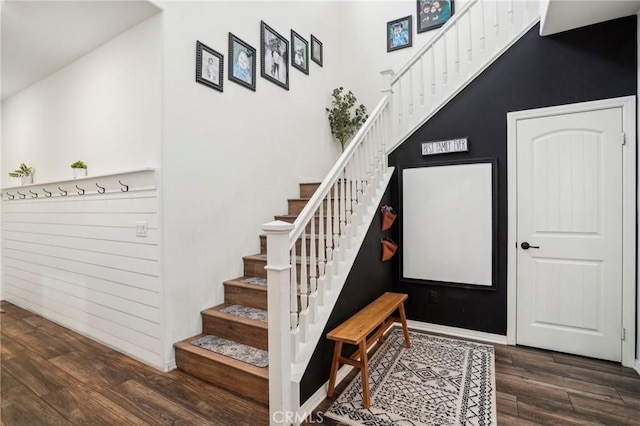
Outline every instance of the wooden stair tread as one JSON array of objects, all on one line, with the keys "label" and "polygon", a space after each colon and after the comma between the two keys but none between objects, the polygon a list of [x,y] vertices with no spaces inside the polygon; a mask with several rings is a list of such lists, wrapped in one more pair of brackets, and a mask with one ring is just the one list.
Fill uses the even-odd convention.
[{"label": "wooden stair tread", "polygon": [[258,291],[262,291],[266,292],[268,287],[244,282],[242,281],[249,278],[260,278],[258,277],[243,276],[229,280],[223,282],[224,285],[229,285],[239,287],[256,290]]},{"label": "wooden stair tread", "polygon": [[182,350],[218,363],[223,364],[231,368],[241,370],[247,373],[263,379],[268,380],[268,367],[257,367],[253,365],[219,354],[215,352],[192,345],[191,342],[207,335],[205,334],[199,334],[174,344],[174,348]]},{"label": "wooden stair tread", "polygon": [[268,328],[268,323],[266,322],[260,321],[225,313],[219,311],[233,305],[225,303],[221,304],[201,311],[201,315],[206,316],[216,317],[223,318],[227,320],[267,330]]}]

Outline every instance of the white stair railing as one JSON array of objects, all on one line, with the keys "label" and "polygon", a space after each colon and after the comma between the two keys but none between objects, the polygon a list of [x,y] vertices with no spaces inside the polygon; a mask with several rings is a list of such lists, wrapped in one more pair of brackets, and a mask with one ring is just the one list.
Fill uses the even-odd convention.
[{"label": "white stair railing", "polygon": [[[389,177],[386,160],[386,146],[388,142],[390,115],[388,97],[384,96],[350,143],[297,218],[293,224],[277,221],[264,225],[263,229],[267,236],[267,265],[269,328],[270,410],[271,418],[274,423],[282,417],[282,413],[291,413],[297,408],[291,400],[291,395],[297,393],[291,389],[292,379],[291,365],[301,362],[301,351],[304,345],[314,348],[328,316],[318,317],[320,309],[334,303],[340,290],[337,277],[347,274],[350,263],[344,261],[356,236],[355,231],[360,225],[368,227],[364,219],[366,207],[377,201],[383,189],[380,184],[384,176]],[[349,253],[351,259],[355,259],[355,253]],[[286,325],[283,318],[289,318]]]},{"label": "white stair railing", "polygon": [[447,22],[429,42],[396,74],[390,73],[390,88],[324,180],[293,224],[278,221],[263,225],[267,237],[267,262],[269,329],[269,360],[270,424],[301,423],[297,387],[343,284],[392,172],[387,165],[387,154],[414,132],[523,35],[539,20],[537,0],[472,0]]},{"label": "white stair railing", "polygon": [[403,142],[501,55],[539,20],[538,7],[538,0],[472,0],[460,10],[456,12],[429,42],[422,47],[411,60],[391,78],[391,101],[393,113],[389,150],[393,149]]}]

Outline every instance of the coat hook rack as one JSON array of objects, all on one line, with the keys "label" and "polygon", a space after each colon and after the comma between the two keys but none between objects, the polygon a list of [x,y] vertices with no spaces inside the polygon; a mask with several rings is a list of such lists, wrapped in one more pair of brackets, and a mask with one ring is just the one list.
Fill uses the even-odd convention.
[{"label": "coat hook rack", "polygon": [[31,190],[28,191],[32,194],[32,198],[38,198],[38,193],[34,192]]},{"label": "coat hook rack", "polygon": [[26,197],[26,195],[21,193],[18,190],[17,193],[20,197],[20,199],[25,199]]},{"label": "coat hook rack", "polygon": [[16,197],[12,194],[10,193],[9,193],[7,193],[8,198],[12,200]]},{"label": "coat hook rack", "polygon": [[95,183],[96,187],[98,187],[98,193],[103,194],[105,193],[105,188],[100,186],[100,185],[97,184],[99,183]]},{"label": "coat hook rack", "polygon": [[85,190],[81,188],[76,185],[74,186],[78,189],[78,193],[79,195],[83,195],[85,194]]},{"label": "coat hook rack", "polygon": [[63,188],[58,187],[58,189],[59,189],[62,196],[67,196],[67,191],[62,189]]},{"label": "coat hook rack", "polygon": [[120,185],[121,185],[125,188],[121,188],[121,191],[124,192],[128,192],[129,188],[129,186],[124,184],[119,180]]},{"label": "coat hook rack", "polygon": [[43,192],[44,192],[46,197],[51,197],[52,195],[52,193],[48,191],[44,188],[43,187]]}]

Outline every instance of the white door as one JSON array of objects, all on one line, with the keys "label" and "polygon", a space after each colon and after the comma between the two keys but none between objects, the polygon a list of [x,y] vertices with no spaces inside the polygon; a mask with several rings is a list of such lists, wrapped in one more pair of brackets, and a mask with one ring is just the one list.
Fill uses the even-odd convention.
[{"label": "white door", "polygon": [[622,124],[622,108],[613,108],[519,120],[516,127],[517,173],[517,344],[537,347],[615,361],[621,361],[622,303]]}]

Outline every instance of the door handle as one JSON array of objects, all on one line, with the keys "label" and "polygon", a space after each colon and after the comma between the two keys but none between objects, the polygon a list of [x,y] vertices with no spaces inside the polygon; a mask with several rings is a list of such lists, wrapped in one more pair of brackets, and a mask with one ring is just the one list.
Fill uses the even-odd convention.
[{"label": "door handle", "polygon": [[522,242],[521,244],[521,248],[525,250],[530,249],[528,248],[533,248],[538,249],[541,247],[537,246],[533,246],[531,245],[527,242]]}]

